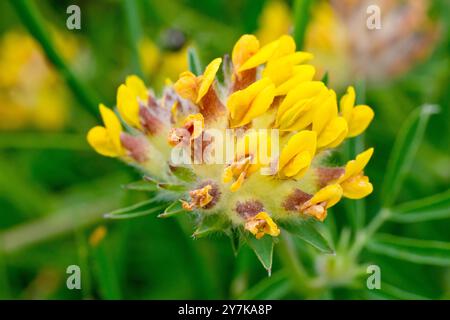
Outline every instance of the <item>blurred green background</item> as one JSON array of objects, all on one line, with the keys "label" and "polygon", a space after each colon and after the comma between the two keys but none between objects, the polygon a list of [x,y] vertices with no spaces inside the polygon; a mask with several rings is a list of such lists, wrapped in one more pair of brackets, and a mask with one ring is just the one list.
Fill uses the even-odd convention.
[{"label": "blurred green background", "polygon": [[[235,41],[244,33],[256,33],[264,43],[300,25],[302,1],[214,0],[60,1],[0,1],[0,299],[157,299],[302,298],[292,288],[292,280],[281,261],[275,256],[273,275],[269,278],[251,251],[244,247],[235,258],[226,236],[192,240],[192,225],[189,217],[161,220],[151,216],[128,220],[104,221],[103,213],[146,199],[146,193],[123,190],[120,186],[140,178],[139,173],[114,160],[99,156],[87,144],[85,137],[87,130],[97,123],[96,104],[102,102],[113,107],[115,100],[115,90],[128,74],[139,73],[158,93],[167,79],[176,80],[178,73],[187,69],[187,47],[194,47],[203,66],[211,59],[230,52]],[[312,1],[303,45],[317,56],[312,62],[323,73],[329,71],[329,84],[341,94],[348,85],[357,85],[359,97],[375,110],[375,119],[365,135],[365,145],[375,147],[375,154],[367,169],[375,190],[365,203],[367,221],[378,211],[388,158],[398,132],[412,110],[426,103],[440,105],[440,113],[431,117],[419,148],[397,198],[398,203],[424,198],[448,190],[450,174],[449,135],[449,6],[446,0],[422,1],[423,7],[396,11],[395,6],[408,7],[413,1],[391,1],[390,7],[382,10],[382,30],[369,32],[363,23],[368,15],[350,1]],[[359,286],[333,284],[325,298],[417,298],[450,299],[450,266],[407,261],[364,250],[360,260],[380,265],[382,272],[382,289],[375,293],[365,288],[365,277]],[[68,85],[59,65],[56,69],[39,42],[31,37],[23,16],[18,13],[24,5],[34,7],[57,53],[90,94],[85,97]],[[388,222],[382,227],[382,232],[409,238],[450,242],[450,218],[404,224]],[[333,210],[328,227],[338,232],[351,224],[346,213],[348,204],[344,201]],[[80,265],[82,272],[82,290],[68,290],[66,286],[66,267],[73,264]],[[81,30],[66,29],[67,7],[75,3],[81,8]],[[295,242],[299,257],[313,270],[310,248]]]}]

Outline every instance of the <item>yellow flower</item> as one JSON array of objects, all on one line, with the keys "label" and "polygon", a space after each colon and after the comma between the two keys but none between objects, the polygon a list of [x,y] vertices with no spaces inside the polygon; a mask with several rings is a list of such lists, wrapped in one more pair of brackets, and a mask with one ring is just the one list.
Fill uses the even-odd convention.
[{"label": "yellow flower", "polygon": [[350,85],[347,89],[347,93],[341,98],[340,103],[340,110],[342,115],[348,123],[348,132],[347,137],[354,137],[362,133],[368,127],[374,116],[374,112],[369,106],[365,105],[359,105],[355,106],[355,89]]},{"label": "yellow flower", "polygon": [[345,171],[343,175],[339,177],[336,183],[340,184],[343,190],[343,196],[352,199],[359,199],[364,197],[370,194],[373,190],[373,186],[369,181],[368,177],[363,175],[363,170],[369,161],[375,149],[371,148],[357,155],[356,159],[348,162],[345,167]]},{"label": "yellow flower", "polygon": [[212,185],[206,185],[205,187],[198,189],[190,191],[189,194],[191,198],[191,202],[189,203],[185,201],[182,201],[182,207],[186,210],[190,211],[194,209],[195,208],[203,208],[207,206],[213,199],[213,197],[210,193],[212,189]]},{"label": "yellow flower", "polygon": [[139,110],[140,108],[139,101],[145,102],[148,96],[147,89],[143,81],[139,77],[132,75],[126,78],[126,83],[120,85],[117,91],[117,106],[120,114],[126,123],[136,128],[141,129],[142,127],[139,116]]},{"label": "yellow flower", "polygon": [[[235,161],[224,169],[222,180],[225,184],[235,180],[230,187],[231,192],[235,192],[239,189],[246,178],[261,168],[263,164],[269,165],[269,159],[271,155],[271,140],[266,131],[250,131],[238,140],[236,146],[236,157]],[[264,163],[266,159],[268,163]]]},{"label": "yellow flower", "polygon": [[343,188],[338,184],[333,184],[326,186],[318,191],[311,199],[307,201],[301,206],[300,211],[307,214],[312,216],[320,221],[322,221],[326,218],[327,214],[327,209],[333,206],[338,202],[339,202],[343,194]]},{"label": "yellow flower", "polygon": [[[258,50],[258,52],[251,57],[239,68],[239,72],[254,68],[269,61],[273,61],[279,58],[295,53],[296,46],[294,41],[292,37],[287,35],[283,35],[278,39],[264,46]],[[308,53],[302,52],[306,58],[313,56]]]},{"label": "yellow flower", "polygon": [[231,127],[237,127],[242,126],[250,122],[258,116],[263,114],[268,110],[274,99],[275,87],[269,78],[263,78],[244,89],[234,92],[229,98],[227,102],[227,107],[230,113],[230,117]]},{"label": "yellow flower", "polygon": [[232,60],[233,66],[235,70],[239,70],[242,65],[252,56],[258,51],[260,46],[257,38],[253,35],[245,34],[238,40],[233,48],[232,55]]},{"label": "yellow flower", "polygon": [[280,36],[284,34],[288,34],[291,28],[292,24],[292,20],[289,7],[285,2],[276,0],[277,1],[268,1],[264,7],[261,15],[259,19],[259,25],[260,27],[257,35],[263,45],[271,41],[275,40]]},{"label": "yellow flower", "polygon": [[333,90],[328,90],[328,96],[320,103],[315,112],[312,123],[312,130],[316,132],[318,136],[317,141],[317,148],[320,149],[337,147],[346,137],[348,130],[347,123],[343,117],[337,116],[337,106],[336,95]]},{"label": "yellow flower", "polygon": [[297,85],[294,89],[290,90],[278,108],[275,125],[275,127],[280,129],[282,131],[292,131],[304,129],[312,123],[316,110],[325,98],[328,92],[327,88],[322,82],[316,81],[307,81]]},{"label": "yellow flower", "polygon": [[315,69],[311,66],[298,66],[314,57],[310,53],[304,52],[295,52],[296,47],[294,39],[290,36],[284,35],[278,39],[264,46],[249,58],[245,62],[238,70],[240,72],[255,68],[262,64],[267,63],[262,73],[262,77],[266,77],[270,78],[277,88],[276,95],[284,95],[297,84],[303,81],[311,81],[315,73]]},{"label": "yellow flower", "polygon": [[262,238],[266,234],[271,235],[269,236],[275,237],[280,234],[280,230],[270,216],[265,212],[260,212],[252,217],[248,219],[245,224],[245,229],[249,231],[258,239]]},{"label": "yellow flower", "polygon": [[309,167],[316,151],[316,133],[312,131],[304,130],[291,137],[281,153],[279,160],[279,170],[278,172],[281,177],[293,177],[297,179],[301,178],[305,173]]},{"label": "yellow flower", "polygon": [[[277,88],[277,95],[284,95],[293,87],[303,81],[311,81],[315,73],[314,67],[310,66],[300,66],[298,65],[310,59],[310,55],[303,52],[297,52],[281,57],[275,60],[270,60],[263,71],[261,76],[270,78]],[[298,80],[300,80],[300,82],[293,83]]]},{"label": "yellow flower", "polygon": [[214,82],[215,76],[223,59],[219,58],[215,58],[205,69],[204,74],[200,76],[196,76],[190,72],[185,72],[181,74],[179,80],[174,84],[174,88],[178,94],[184,98],[189,100],[195,103],[199,103],[206,94]]},{"label": "yellow flower", "polygon": [[204,118],[202,114],[200,113],[196,113],[198,114],[190,114],[184,121],[184,126],[191,134],[191,139],[195,139],[199,137],[202,133],[204,126]]},{"label": "yellow flower", "polygon": [[105,156],[114,157],[119,157],[125,155],[125,151],[121,143],[120,136],[122,131],[122,127],[120,122],[118,118],[114,112],[110,109],[106,107],[102,104],[100,104],[99,107],[104,126],[97,126],[93,128],[88,132],[87,137],[88,143],[100,154]]}]

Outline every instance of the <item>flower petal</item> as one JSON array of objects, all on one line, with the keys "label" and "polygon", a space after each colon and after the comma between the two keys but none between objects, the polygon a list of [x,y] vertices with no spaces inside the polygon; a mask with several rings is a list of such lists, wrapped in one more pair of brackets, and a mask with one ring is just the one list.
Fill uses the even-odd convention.
[{"label": "flower petal", "polygon": [[352,111],[355,104],[355,98],[356,100],[355,92],[354,88],[351,86],[349,86],[345,95],[341,97],[340,102],[340,112],[347,122],[350,122],[351,120]]},{"label": "flower petal", "polygon": [[253,35],[246,34],[242,36],[236,43],[233,49],[232,54],[232,60],[235,70],[239,70],[240,66],[241,66],[252,56],[258,51],[260,46],[257,38]]},{"label": "flower petal", "polygon": [[341,183],[352,177],[359,175],[363,170],[369,161],[373,153],[374,149],[370,148],[356,156],[356,159],[348,162],[345,167],[345,173],[339,178],[337,182]]},{"label": "flower petal", "polygon": [[343,193],[344,197],[352,199],[360,199],[366,196],[373,192],[373,187],[369,180],[367,176],[359,175],[346,180],[341,185],[343,189]]},{"label": "flower petal", "polygon": [[115,146],[117,153],[123,153],[122,145],[120,139],[120,135],[122,131],[122,127],[120,122],[117,116],[113,111],[102,104],[101,103],[99,107],[101,116],[110,139],[111,139],[113,145]]},{"label": "flower petal", "polygon": [[352,113],[350,122],[348,123],[349,127],[348,133],[348,137],[354,137],[362,133],[368,127],[374,116],[374,112],[369,106],[365,105],[359,105],[354,107]]},{"label": "flower petal", "polygon": [[135,96],[140,98],[141,100],[146,101],[148,93],[148,91],[144,83],[138,76],[134,75],[131,75],[126,78],[126,85],[132,92]]},{"label": "flower petal", "polygon": [[299,66],[294,66],[293,71],[294,75],[284,82],[279,85],[276,89],[275,95],[285,95],[299,84],[306,81],[312,81],[315,74],[315,68],[310,65],[301,65]]},{"label": "flower petal", "polygon": [[191,72],[187,71],[180,74],[179,78],[175,83],[173,86],[176,92],[183,98],[191,101],[194,102],[197,100],[198,86],[198,80],[196,76]]},{"label": "flower petal", "polygon": [[139,117],[139,104],[136,96],[130,88],[123,84],[119,86],[117,93],[117,106],[120,114],[125,122],[130,125],[136,128],[142,128]]},{"label": "flower petal", "polygon": [[316,133],[308,130],[304,130],[292,136],[282,151],[278,163],[280,175],[290,177],[298,175],[301,170],[309,167],[310,163],[316,152]]},{"label": "flower petal", "polygon": [[322,132],[318,137],[318,141],[317,142],[318,148],[333,148],[339,145],[344,139],[347,135],[348,130],[347,123],[343,117],[336,117],[329,122]]},{"label": "flower petal", "polygon": [[313,205],[316,204],[324,202],[326,203],[326,208],[329,208],[333,206],[338,202],[339,202],[343,194],[343,190],[341,186],[338,184],[331,184],[321,189],[317,192],[314,195],[309,201],[309,203]]},{"label": "flower petal", "polygon": [[202,77],[201,83],[199,88],[198,91],[198,95],[195,103],[199,103],[200,101],[205,95],[208,91],[214,80],[217,72],[222,62],[222,58],[217,58],[210,62],[209,64],[206,68]]},{"label": "flower petal", "polygon": [[90,130],[87,135],[87,141],[96,152],[104,156],[112,157],[116,157],[121,155],[117,152],[116,146],[112,142],[107,131],[104,127],[100,126],[96,126],[91,129]]}]

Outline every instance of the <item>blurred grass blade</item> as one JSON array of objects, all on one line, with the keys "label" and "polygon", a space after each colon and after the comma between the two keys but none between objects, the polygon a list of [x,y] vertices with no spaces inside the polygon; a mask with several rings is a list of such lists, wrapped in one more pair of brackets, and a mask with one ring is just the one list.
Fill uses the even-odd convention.
[{"label": "blurred grass blade", "polygon": [[[366,213],[365,198],[349,201],[344,201],[347,208],[345,212],[348,220],[352,225],[352,226],[357,232],[364,226],[366,218]],[[364,133],[356,137],[347,140],[345,145],[345,149],[346,162],[355,159],[357,155],[364,151],[365,148],[364,143]],[[366,102],[365,94],[366,90],[366,82],[360,78],[355,85],[355,89],[357,93],[356,98],[356,103],[364,105]]]},{"label": "blurred grass blade", "polygon": [[450,218],[450,190],[436,195],[402,204],[390,210],[394,213],[391,215],[390,220],[403,223],[413,223],[434,220]]},{"label": "blurred grass blade", "polygon": [[312,219],[297,218],[297,219],[282,220],[277,220],[278,225],[293,235],[298,237],[316,248],[321,251],[325,253],[333,253],[334,251],[330,246],[328,242],[317,229],[317,227]]},{"label": "blurred grass blade", "polygon": [[273,274],[270,278],[266,278],[262,280],[254,286],[246,291],[238,297],[238,299],[249,300],[265,300],[280,299],[284,297],[288,294],[291,289],[291,285],[288,279],[287,273],[284,269]]},{"label": "blurred grass blade", "polygon": [[119,286],[117,273],[115,269],[116,264],[112,260],[110,256],[107,252],[105,247],[103,243],[98,246],[93,248],[93,257],[95,269],[95,278],[98,283],[98,286],[100,290],[100,294],[102,299],[114,300],[121,299],[122,295],[121,294],[120,286]]},{"label": "blurred grass blade", "polygon": [[46,29],[44,20],[35,5],[35,1],[19,0],[10,0],[10,3],[14,8],[19,17],[32,36],[40,43],[45,53],[48,58],[58,70],[79,101],[81,106],[82,106],[93,115],[98,118],[98,114],[97,105],[99,100],[88,87],[84,85],[82,81],[74,74],[62,57],[55,46],[50,37],[50,32]]},{"label": "blurred grass blade", "polygon": [[[377,299],[387,299],[391,300],[392,299],[415,300],[429,300],[429,298],[409,292],[389,284],[388,284],[383,280],[381,287],[381,290],[374,290],[370,292],[369,291],[369,296],[374,298]],[[374,291],[379,291],[377,292],[372,292]]]},{"label": "blurred grass blade", "polygon": [[127,26],[129,45],[130,50],[132,59],[131,60],[133,72],[143,78],[143,75],[140,61],[139,46],[140,40],[141,42],[142,33],[140,21],[139,10],[137,6],[139,2],[137,1],[122,1],[124,9],[125,18]]},{"label": "blurred grass blade", "polygon": [[202,74],[202,70],[203,70],[201,66],[200,60],[197,53],[196,49],[194,47],[190,46],[188,49],[188,63],[189,69],[193,74],[197,75],[197,76]]},{"label": "blurred grass blade", "polygon": [[384,207],[390,207],[395,201],[407,173],[411,166],[414,157],[421,142],[429,119],[431,115],[436,113],[439,111],[439,107],[435,105],[425,105],[418,108],[411,113],[400,130],[389,159],[382,191],[382,202]]},{"label": "blurred grass blade", "polygon": [[445,242],[404,238],[391,235],[377,235],[367,245],[368,250],[375,253],[388,256],[418,264],[433,265],[450,267],[450,242]]},{"label": "blurred grass blade", "polygon": [[295,42],[296,42],[297,50],[302,50],[304,46],[305,39],[306,33],[307,28],[310,17],[311,10],[312,0],[296,0],[294,3],[294,34],[293,34]]}]

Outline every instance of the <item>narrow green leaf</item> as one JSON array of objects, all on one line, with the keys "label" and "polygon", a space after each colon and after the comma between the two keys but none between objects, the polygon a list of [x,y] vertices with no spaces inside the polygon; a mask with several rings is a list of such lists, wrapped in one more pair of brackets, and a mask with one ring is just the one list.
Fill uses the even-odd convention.
[{"label": "narrow green leaf", "polygon": [[102,299],[110,300],[114,300],[121,299],[122,295],[120,285],[118,281],[119,277],[118,277],[115,263],[113,263],[111,255],[103,243],[100,243],[99,247],[94,247],[92,251],[93,258],[94,264],[94,269],[95,277],[100,293]]},{"label": "narrow green leaf", "polygon": [[391,209],[392,213],[391,218],[392,221],[404,223],[414,223],[418,222],[442,219],[450,218],[450,190],[445,191],[445,192],[421,199],[405,203]]},{"label": "narrow green leaf", "polygon": [[[157,202],[153,199],[148,199],[150,200],[143,201],[133,205],[113,211],[104,215],[104,218],[109,219],[126,219],[139,217],[147,215],[158,212],[165,207],[165,205]],[[141,209],[146,207],[151,205],[151,207],[143,210]]]},{"label": "narrow green leaf", "polygon": [[382,202],[384,207],[389,207],[394,203],[399,191],[410,168],[415,155],[423,137],[428,121],[431,115],[439,112],[439,107],[435,105],[425,105],[418,108],[411,113],[400,130],[389,159],[382,191]]},{"label": "narrow green leaf", "polygon": [[334,253],[334,250],[330,246],[328,242],[317,229],[316,221],[310,218],[305,218],[297,217],[299,218],[281,219],[276,221],[280,227],[284,229],[290,233],[298,237],[321,251],[325,253]]},{"label": "narrow green leaf", "polygon": [[393,297],[393,298],[407,300],[429,300],[429,298],[409,292],[394,286],[387,283],[383,280],[382,284],[381,285],[381,291]]},{"label": "narrow green leaf", "polygon": [[139,10],[137,6],[139,1],[123,1],[122,3],[123,5],[127,30],[128,34],[129,45],[131,54],[131,61],[133,69],[133,72],[142,77],[143,75],[140,60],[139,50],[138,46],[142,36],[142,30],[141,30]]},{"label": "narrow green leaf", "polygon": [[182,203],[180,200],[176,200],[165,209],[163,213],[160,214],[156,217],[161,218],[168,218],[178,214],[184,213],[188,212],[182,207]]},{"label": "narrow green leaf", "polygon": [[312,2],[312,0],[296,0],[294,3],[294,32],[293,36],[297,46],[297,50],[301,50],[303,48],[308,24],[310,18],[310,14]]},{"label": "narrow green leaf", "polygon": [[200,59],[199,58],[196,50],[194,47],[190,46],[188,49],[188,63],[189,69],[193,74],[197,75],[197,76],[202,74],[202,70],[203,70],[200,63]]},{"label": "narrow green leaf", "polygon": [[169,167],[172,174],[182,181],[191,183],[195,181],[197,177],[193,170],[189,168],[180,166],[172,166],[170,165]]},{"label": "narrow green leaf", "polygon": [[169,183],[165,182],[159,182],[148,176],[144,176],[144,180],[156,184],[158,188],[170,191],[181,192],[186,191],[186,187],[185,185]]},{"label": "narrow green leaf", "polygon": [[256,239],[254,235],[249,232],[245,231],[243,234],[246,241],[249,246],[253,250],[265,269],[266,269],[270,277],[271,273],[273,255],[273,251],[274,243],[272,237],[267,235],[260,239]]},{"label": "narrow green leaf", "polygon": [[450,266],[450,243],[437,241],[412,239],[408,238],[399,237],[391,235],[378,235],[368,242],[367,247],[372,252],[411,262],[413,263],[430,265],[445,266]]},{"label": "narrow green leaf", "polygon": [[156,191],[157,189],[157,185],[148,181],[140,180],[142,181],[138,181],[127,184],[122,186],[124,189],[140,191]]}]

